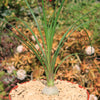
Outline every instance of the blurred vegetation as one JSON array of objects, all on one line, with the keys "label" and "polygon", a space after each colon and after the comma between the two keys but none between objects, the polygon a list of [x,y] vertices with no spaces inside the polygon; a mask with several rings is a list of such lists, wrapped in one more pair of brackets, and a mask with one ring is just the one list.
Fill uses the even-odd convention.
[{"label": "blurred vegetation", "polygon": [[[97,10],[90,13],[86,16],[78,23],[77,22],[76,26],[82,24],[80,23],[87,22],[93,20],[95,20],[95,21],[88,23],[84,25],[78,29],[79,31],[85,28],[86,29],[90,30],[94,32],[94,37],[92,42],[94,43],[94,40],[97,44],[97,42],[100,43],[100,37],[99,35],[100,29],[99,25],[100,27],[100,19],[98,22],[97,18],[98,20],[100,17],[100,10],[99,12],[100,6],[100,2],[97,2],[97,0],[80,0],[81,2],[76,3],[78,2],[71,3],[73,2],[71,2],[64,6],[63,10],[64,8],[64,10],[61,15],[60,17],[61,17],[59,20],[59,22],[61,22],[60,26],[61,26],[63,30],[63,26],[69,27],[73,23],[79,18],[86,13],[95,9]],[[78,0],[77,0],[75,1],[80,1]],[[76,0],[72,0],[74,1]],[[62,23],[62,27],[61,25]],[[86,2],[87,1],[89,2]]]},{"label": "blurred vegetation", "polygon": [[[92,22],[83,25],[82,27],[78,28],[78,31],[81,31],[83,29],[87,29],[91,31],[93,31],[94,35],[93,33],[92,43],[100,43],[100,34],[99,36],[100,28],[100,20],[97,20],[98,19],[100,18],[100,13],[99,8],[100,10],[100,4],[99,0],[65,0],[65,2],[61,13],[59,19],[57,23],[57,33],[69,27],[70,26],[78,19],[83,15],[90,11],[93,11],[90,13],[77,23],[76,26],[80,25],[82,23],[87,22],[92,20],[96,20]],[[22,24],[20,23],[22,22],[18,22],[13,19],[16,17],[18,17],[24,20],[31,26],[35,26],[35,24],[30,12],[26,5],[24,0],[0,0],[0,18],[7,19],[11,24],[16,25],[18,26],[16,27],[20,27],[21,26],[16,23]],[[8,47],[10,46],[13,44],[14,49],[16,46],[14,47],[15,44],[18,45],[17,41],[16,43],[11,43],[13,42],[12,34],[11,32],[9,33],[5,28],[11,29],[11,26],[7,25],[9,24],[5,24],[1,22],[0,23],[0,49],[1,55],[4,55],[2,51],[4,51],[8,48],[10,49],[7,50],[10,52],[12,51],[13,52],[11,49],[12,47],[10,48]],[[32,9],[37,17],[39,24],[42,28],[42,16],[41,18],[42,12],[42,7],[41,0],[28,0],[29,4],[30,4]],[[61,0],[54,0],[51,2],[48,0],[45,5],[46,9],[47,17],[46,17],[49,24],[50,20],[50,18],[52,15],[54,11],[55,3],[57,3],[58,4],[56,8],[58,8],[61,2]],[[4,40],[3,37],[5,37],[5,36],[9,38],[9,43]],[[5,44],[9,44],[9,46],[7,47]],[[5,43],[2,43],[2,41],[5,41]],[[92,10],[97,9],[94,11]],[[6,46],[7,48],[5,49]],[[10,54],[9,52],[8,54]]]},{"label": "blurred vegetation", "polygon": [[[80,31],[83,29],[87,29],[93,31],[94,34],[93,35],[92,43],[100,43],[100,34],[99,36],[100,28],[100,21],[97,20],[98,19],[100,18],[100,10],[99,12],[100,6],[100,0],[65,0],[65,2],[61,13],[59,19],[57,23],[57,32],[64,29],[69,27],[70,26],[78,19],[83,15],[90,11],[92,11],[91,13],[90,13],[77,23],[76,26],[80,25],[82,23],[87,22],[92,20],[96,20],[95,21],[94,21],[90,23],[85,24],[77,30]],[[18,17],[24,20],[31,26],[35,26],[35,24],[30,12],[26,5],[24,0],[0,0],[0,18],[5,18],[11,23],[16,25],[17,22],[14,19],[14,17]],[[41,14],[42,16],[42,7],[41,0],[28,0],[29,3],[32,9],[37,17],[39,23],[41,26],[43,22],[41,21],[42,19]],[[47,0],[45,6],[47,8],[46,11],[47,19],[49,23],[51,21],[49,20],[52,15],[54,11],[55,3],[59,4],[58,5],[57,7],[59,7],[61,0],[54,0],[51,2],[48,1],[50,0]],[[10,28],[12,27],[6,24],[6,26],[4,23],[0,22],[0,36],[6,34],[11,36],[12,33],[7,34],[9,33],[6,31],[5,30],[4,32],[5,28]],[[0,41],[1,43],[1,38],[3,37],[0,37]],[[96,9],[96,11],[94,11],[92,10]],[[21,23],[19,22],[18,22],[19,24]],[[1,51],[1,46],[0,49]]]}]

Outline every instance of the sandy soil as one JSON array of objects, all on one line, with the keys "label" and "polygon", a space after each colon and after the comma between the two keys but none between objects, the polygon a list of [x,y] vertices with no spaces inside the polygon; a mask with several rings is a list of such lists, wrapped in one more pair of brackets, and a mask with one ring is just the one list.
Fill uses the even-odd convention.
[{"label": "sandy soil", "polygon": [[46,85],[46,81],[44,80],[40,80],[42,81],[30,81],[26,83],[22,84],[18,84],[18,88],[15,88],[17,89],[11,91],[10,96],[11,94],[11,100],[87,100],[87,91],[85,89],[81,88],[78,88],[80,87],[76,84],[73,84],[69,82],[65,81],[56,80],[55,82],[55,86],[58,88],[59,92],[59,94],[57,95],[53,95],[51,96],[42,94],[42,92],[41,92],[45,86]]}]

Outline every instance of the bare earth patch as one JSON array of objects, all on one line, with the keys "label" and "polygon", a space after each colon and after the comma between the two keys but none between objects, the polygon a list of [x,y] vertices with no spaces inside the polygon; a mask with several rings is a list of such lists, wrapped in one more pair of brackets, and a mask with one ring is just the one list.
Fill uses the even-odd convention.
[{"label": "bare earth patch", "polygon": [[57,95],[53,95],[51,96],[42,94],[42,92],[41,92],[45,86],[46,85],[46,81],[44,80],[40,80],[42,81],[30,81],[23,84],[18,84],[18,88],[15,89],[11,91],[10,96],[11,94],[11,100],[87,100],[88,97],[87,92],[85,89],[81,88],[79,88],[78,84],[73,84],[69,82],[65,81],[56,80],[55,82],[55,86],[58,88],[59,92],[59,94]]}]

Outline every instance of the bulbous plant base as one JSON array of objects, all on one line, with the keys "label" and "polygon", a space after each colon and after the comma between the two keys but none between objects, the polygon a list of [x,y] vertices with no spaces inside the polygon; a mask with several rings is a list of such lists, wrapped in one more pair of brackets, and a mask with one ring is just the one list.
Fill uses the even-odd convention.
[{"label": "bulbous plant base", "polygon": [[59,92],[56,86],[48,87],[46,85],[42,91],[43,94],[50,95],[55,95],[59,94]]},{"label": "bulbous plant base", "polygon": [[[9,96],[9,100],[89,100],[89,95],[86,89],[83,88],[77,84],[74,84],[70,82],[64,81],[56,80],[54,84],[54,87],[50,87],[48,88],[46,84],[47,84],[45,80],[42,80],[38,81],[32,81],[26,82],[22,84],[19,84],[11,90]],[[59,94],[56,92],[59,90]],[[59,95],[54,95],[52,94],[57,94],[56,93]],[[58,87],[58,90],[57,89]],[[43,92],[45,93],[42,93]],[[45,94],[47,95],[44,95]]]}]

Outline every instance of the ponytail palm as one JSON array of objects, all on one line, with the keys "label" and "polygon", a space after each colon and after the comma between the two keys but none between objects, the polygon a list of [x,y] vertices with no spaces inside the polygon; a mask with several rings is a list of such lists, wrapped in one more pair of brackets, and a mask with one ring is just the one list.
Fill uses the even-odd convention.
[{"label": "ponytail palm", "polygon": [[[45,36],[46,41],[45,39],[44,41],[44,39],[41,29],[35,16],[28,2],[26,1],[28,0],[25,0],[26,3],[33,17],[35,22],[41,38],[42,39],[43,49],[42,47],[42,46],[41,46],[39,41],[35,35],[35,34],[25,21],[21,20],[23,19],[15,18],[17,21],[21,21],[30,31],[34,37],[40,49],[40,53],[36,48],[26,36],[18,29],[12,25],[6,20],[2,20],[6,23],[7,23],[17,30],[20,34],[21,36],[25,38],[28,42],[27,42],[21,38],[19,37],[15,34],[13,35],[17,38],[27,46],[36,56],[41,63],[45,71],[46,76],[47,80],[47,86],[49,87],[53,87],[54,85],[54,78],[58,68],[62,63],[62,62],[70,56],[74,55],[75,54],[71,54],[67,56],[63,59],[62,60],[60,64],[56,67],[56,70],[55,67],[56,60],[60,50],[64,43],[73,32],[78,28],[84,24],[85,23],[81,24],[75,28],[73,30],[68,36],[66,39],[66,36],[69,32],[75,25],[76,23],[86,15],[90,13],[89,11],[88,13],[84,15],[80,18],[73,24],[72,25],[65,33],[62,37],[54,54],[52,58],[51,52],[52,52],[53,39],[55,35],[55,30],[57,25],[57,21],[60,14],[60,12],[63,6],[65,0],[62,0],[61,4],[57,12],[56,9],[57,4],[55,5],[55,9],[51,18],[49,22],[47,22],[45,9],[44,2],[45,4],[44,0],[42,0],[43,17],[42,20],[43,18],[43,25]],[[11,31],[10,29],[9,31]]]}]

